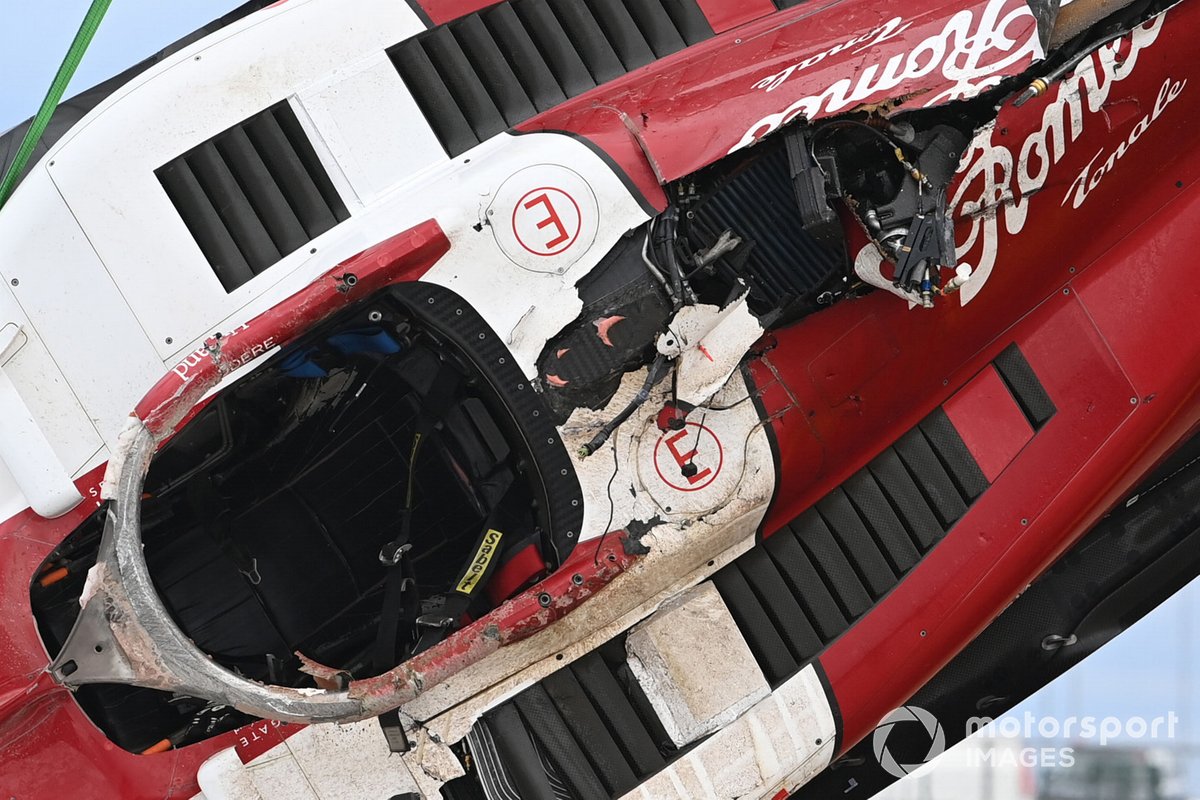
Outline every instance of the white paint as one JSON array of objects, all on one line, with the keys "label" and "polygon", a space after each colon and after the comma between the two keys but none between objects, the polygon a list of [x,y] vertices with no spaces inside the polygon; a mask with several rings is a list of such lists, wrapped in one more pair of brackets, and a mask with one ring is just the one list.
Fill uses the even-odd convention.
[{"label": "white paint", "polygon": [[[643,407],[613,434],[612,438],[596,454],[581,460],[577,452],[609,420],[627,405],[644,383],[646,369],[625,375],[620,389],[604,410],[577,409],[560,429],[564,445],[571,455],[586,503],[581,543],[591,541],[611,531],[622,530],[635,520],[661,519],[672,525],[690,526],[698,518],[728,504],[735,494],[748,505],[764,491],[769,497],[774,481],[773,462],[760,420],[741,376],[736,373],[712,400],[713,408],[697,407],[685,418],[693,435],[700,424],[720,441],[722,462],[718,465],[696,457],[697,468],[717,471],[715,478],[684,491],[673,488],[660,474],[656,452],[669,466],[674,460],[658,445],[665,435],[657,427],[657,413],[670,401],[670,379],[659,384]],[[677,463],[675,473],[666,476],[680,485],[688,484]],[[674,443],[681,456],[692,448],[687,437]],[[712,452],[706,438],[702,448],[706,455]]]},{"label": "white paint", "polygon": [[[196,145],[263,110],[423,29],[408,4],[379,0],[363,0],[351,10],[336,0],[291,0],[248,17],[166,59],[108,98],[54,148],[40,166],[61,192],[100,259],[104,262],[161,358],[167,358],[184,344],[211,333],[211,326],[245,306],[307,260],[309,247],[287,257],[277,266],[230,293],[226,293],[163,190],[153,171]],[[327,233],[309,245],[320,248],[331,235]],[[408,142],[392,139],[393,148],[403,149]]]},{"label": "white paint", "polygon": [[731,724],[711,736],[683,757],[624,796],[628,800],[690,800],[701,797],[713,797],[725,800],[758,800],[772,797],[781,789],[795,790],[828,766],[832,758],[836,725],[827,697],[814,668],[809,666],[787,681]]},{"label": "white paint", "polygon": [[23,399],[7,371],[0,367],[0,447],[0,456],[15,479],[22,495],[36,512],[44,517],[53,518],[66,513],[83,499],[75,487],[67,470]]},{"label": "white paint", "polygon": [[[730,152],[750,146],[781,127],[801,117],[810,120],[837,113],[872,100],[898,96],[923,88],[934,89],[924,100],[927,107],[974,96],[995,85],[1007,75],[1015,74],[1044,55],[1033,13],[1023,0],[989,0],[978,7],[961,11],[949,18],[941,32],[925,39],[910,49],[893,55],[883,64],[864,61],[866,67],[858,69],[848,64],[842,74],[853,73],[852,77],[843,77],[818,93],[801,98],[781,111],[766,117],[751,126]],[[770,84],[780,76],[772,75],[755,85]],[[1024,39],[1009,31],[1026,30]]]},{"label": "white paint", "polygon": [[559,164],[547,163],[524,168],[505,181],[488,207],[486,223],[490,228],[500,249],[514,265],[533,272],[563,274],[588,252],[602,224],[596,194],[586,179],[577,172]]},{"label": "white paint", "polygon": [[337,72],[299,93],[298,104],[304,109],[334,162],[343,174],[358,206],[368,206],[390,189],[430,166],[447,162],[447,156],[390,59],[380,50],[351,67]]},{"label": "white paint", "polygon": [[241,762],[234,748],[228,748],[213,755],[202,764],[197,772],[197,783],[201,787],[203,796],[209,800],[267,800],[258,792],[253,780]]},{"label": "white paint", "polygon": [[1187,84],[1187,80],[1180,82],[1168,78],[1163,84],[1151,112],[1136,123],[1126,140],[1119,144],[1106,160],[1101,161],[1106,151],[1100,150],[1078,175],[1060,204],[1065,206],[1069,200],[1072,204],[1072,208],[1079,209],[1091,193],[1097,188],[1106,176],[1116,169],[1117,164],[1162,115],[1170,104],[1178,98]]},{"label": "white paint", "polygon": [[719,593],[711,582],[705,582],[666,604],[648,619],[632,628],[626,640],[627,663],[667,733],[676,746],[682,747],[726,726],[770,693],[770,687]]},{"label": "white paint", "polygon": [[[252,16],[164,61],[99,105],[37,165],[0,215],[0,323],[20,325],[26,341],[5,368],[16,389],[68,476],[105,460],[133,406],[170,367],[183,377],[206,356],[202,345],[213,333],[234,331],[340,262],[395,234],[434,218],[452,241],[452,251],[429,277],[463,295],[505,339],[529,377],[545,342],[572,321],[582,308],[574,282],[595,265],[625,232],[645,222],[647,215],[612,170],[584,144],[561,135],[498,136],[456,162],[428,149],[433,134],[414,106],[382,50],[422,27],[405,5],[373,0],[353,12],[333,0],[293,0]],[[356,216],[227,295],[153,175],[153,169],[290,93],[304,99],[291,101]],[[546,272],[519,267],[508,258],[486,225],[486,209],[498,203],[501,186],[521,187],[524,170],[548,164],[571,164],[552,168],[582,200],[581,233]],[[397,101],[408,125],[383,135],[398,111],[378,111],[379,121],[368,123],[369,110]],[[10,490],[1,500],[6,508],[22,499]],[[13,475],[17,484],[41,479]]]},{"label": "white paint", "polygon": [[208,800],[358,800],[362,798],[387,798],[396,795],[420,790],[403,757],[391,753],[377,722],[368,720],[346,725],[314,725],[306,727],[244,765],[233,748],[222,751],[205,762],[196,775],[200,786]]},{"label": "white paint", "polygon": [[855,274],[866,283],[893,294],[909,303],[910,309],[922,306],[922,299],[918,293],[905,290],[895,285],[893,281],[882,273],[882,269],[885,259],[878,246],[873,243],[869,243],[861,248],[855,257],[854,266]]},{"label": "white paint", "polygon": [[668,332],[659,336],[657,350],[676,359],[677,396],[680,401],[694,405],[702,405],[725,385],[750,347],[763,336],[764,330],[758,319],[749,309],[744,295],[723,309],[710,305],[684,306],[668,325]]},{"label": "white paint", "polygon": [[1099,48],[1085,59],[1055,88],[1054,98],[1044,109],[1041,126],[1020,143],[1011,145],[992,125],[980,131],[964,154],[959,171],[962,177],[950,205],[955,219],[970,219],[970,228],[965,238],[960,237],[957,249],[958,260],[976,264],[974,275],[959,293],[963,306],[972,301],[985,287],[998,257],[1001,228],[1012,236],[1021,233],[1027,222],[1030,198],[1048,182],[1053,166],[1062,161],[1072,143],[1082,135],[1089,116],[1100,112],[1117,85],[1134,73],[1143,51],[1155,44],[1165,20],[1165,13],[1134,29],[1131,34]]}]

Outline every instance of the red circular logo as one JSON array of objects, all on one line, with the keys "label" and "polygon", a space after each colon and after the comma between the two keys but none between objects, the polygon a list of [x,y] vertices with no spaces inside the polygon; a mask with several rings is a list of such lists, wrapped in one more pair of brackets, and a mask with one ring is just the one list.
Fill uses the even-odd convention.
[{"label": "red circular logo", "polygon": [[718,438],[711,429],[698,423],[690,422],[680,431],[669,431],[661,436],[656,445],[654,453],[655,467],[660,479],[670,487],[679,491],[692,492],[706,488],[717,478],[723,465],[723,448]]},{"label": "red circular logo", "polygon": [[551,187],[542,187],[531,191],[523,196],[514,209],[512,223],[514,233],[521,246],[527,251],[537,256],[548,257],[560,254],[570,248],[579,238],[582,228],[582,214],[578,203],[565,191]]}]

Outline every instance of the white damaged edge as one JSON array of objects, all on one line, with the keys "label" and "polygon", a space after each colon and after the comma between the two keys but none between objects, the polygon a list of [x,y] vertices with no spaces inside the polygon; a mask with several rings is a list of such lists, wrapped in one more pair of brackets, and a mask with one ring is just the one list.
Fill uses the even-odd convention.
[{"label": "white damaged edge", "polygon": [[774,797],[782,791],[790,794],[827,767],[834,756],[836,724],[827,695],[814,666],[810,665],[755,705],[735,721],[626,795],[622,800],[690,800],[697,797],[716,797],[743,800],[757,800]]},{"label": "white damaged edge", "polygon": [[138,439],[147,428],[140,418],[131,414],[117,437],[116,446],[111,453],[100,488],[102,500],[109,500],[114,498],[130,452],[137,446]]}]

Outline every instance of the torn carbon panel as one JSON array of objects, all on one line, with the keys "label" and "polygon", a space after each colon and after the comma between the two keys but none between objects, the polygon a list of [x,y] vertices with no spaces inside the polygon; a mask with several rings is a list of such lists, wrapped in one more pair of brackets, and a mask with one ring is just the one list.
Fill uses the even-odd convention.
[{"label": "torn carbon panel", "polygon": [[696,0],[509,0],[430,30],[390,48],[387,53],[451,158],[502,132],[587,91],[715,35]]},{"label": "torn carbon panel", "polygon": [[872,608],[926,555],[987,488],[986,480],[945,414],[940,409],[786,526],[716,574],[713,580],[769,682],[775,687],[791,677]]}]

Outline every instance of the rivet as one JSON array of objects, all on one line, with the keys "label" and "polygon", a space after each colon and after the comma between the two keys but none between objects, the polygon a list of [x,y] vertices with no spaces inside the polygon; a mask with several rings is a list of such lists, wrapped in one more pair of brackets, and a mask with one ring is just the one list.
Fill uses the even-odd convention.
[{"label": "rivet", "polygon": [[1063,290],[1063,294],[1065,295],[1069,295],[1070,293],[1070,289],[1068,288],[1064,288]]},{"label": "rivet", "polygon": [[506,363],[506,359],[502,357],[498,359],[498,363],[502,365]]},{"label": "rivet", "polygon": [[564,468],[565,469],[560,470],[560,474],[563,476],[567,476],[568,474],[568,470]]},{"label": "rivet", "polygon": [[572,500],[572,505],[573,507],[577,507],[579,505],[579,501],[576,499],[574,500]]},{"label": "rivet", "polygon": [[573,531],[568,531],[566,534],[566,538],[570,539],[574,538],[575,534]]},{"label": "rivet", "polygon": [[381,312],[376,310],[369,312],[368,316],[368,320],[376,323],[382,320],[383,316]]},{"label": "rivet", "polygon": [[171,337],[166,337],[165,342],[168,346],[169,345],[173,344],[173,338]]},{"label": "rivet", "polygon": [[571,581],[575,586],[579,586],[583,584],[584,580],[581,574],[577,573],[572,576]]},{"label": "rivet", "polygon": [[456,315],[460,317],[463,313],[463,309],[459,308],[460,309],[456,309]]},{"label": "rivet", "polygon": [[927,636],[927,631],[923,630],[921,631],[920,632],[920,636],[923,638]]},{"label": "rivet", "polygon": [[555,441],[554,437],[550,437],[547,439],[547,443],[551,445],[555,443]]},{"label": "rivet", "polygon": [[1133,405],[1137,405],[1139,401],[1137,397],[1131,397],[1130,400],[1130,404]]},{"label": "rivet", "polygon": [[484,340],[486,338],[486,334],[481,332],[482,333],[479,333],[477,338],[480,340]]},{"label": "rivet", "polygon": [[431,297],[430,296],[427,300],[427,304],[433,305],[435,302],[435,298]]},{"label": "rivet", "polygon": [[538,599],[539,603],[542,607],[549,607],[552,602],[552,598],[550,594],[544,592],[539,595]]},{"label": "rivet", "polygon": [[14,285],[14,287],[19,285],[19,279],[15,278],[12,278],[10,282],[13,287]]},{"label": "rivet", "polygon": [[1029,524],[1029,520],[1026,518],[1022,518],[1021,520],[1021,524],[1022,526],[1026,526]]}]

